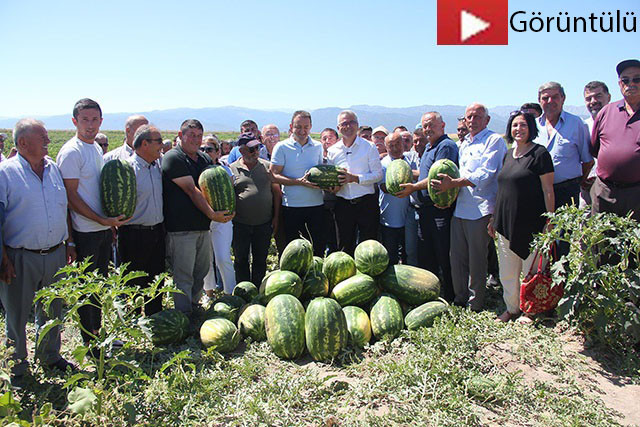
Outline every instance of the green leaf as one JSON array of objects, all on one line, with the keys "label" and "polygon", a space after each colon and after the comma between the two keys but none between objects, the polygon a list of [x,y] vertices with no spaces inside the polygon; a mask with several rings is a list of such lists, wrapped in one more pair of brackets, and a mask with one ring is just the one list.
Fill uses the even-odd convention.
[{"label": "green leaf", "polygon": [[93,406],[97,401],[97,397],[91,389],[78,387],[69,392],[68,397],[69,405],[69,409],[74,413],[81,414],[85,414],[92,410]]}]

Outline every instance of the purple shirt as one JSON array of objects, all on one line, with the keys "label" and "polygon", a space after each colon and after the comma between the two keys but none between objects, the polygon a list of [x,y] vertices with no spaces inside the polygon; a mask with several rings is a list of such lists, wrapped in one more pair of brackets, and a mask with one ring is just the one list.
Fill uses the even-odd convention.
[{"label": "purple shirt", "polygon": [[596,174],[602,179],[620,183],[640,183],[640,111],[636,111],[634,115],[630,116],[625,107],[624,99],[607,105],[598,113],[593,126],[591,146],[591,153],[598,158]]}]

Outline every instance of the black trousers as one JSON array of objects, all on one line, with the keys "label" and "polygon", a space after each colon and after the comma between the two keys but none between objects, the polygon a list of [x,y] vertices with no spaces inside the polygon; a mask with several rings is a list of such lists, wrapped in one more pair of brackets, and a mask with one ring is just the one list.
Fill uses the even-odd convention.
[{"label": "black trousers", "polygon": [[[147,273],[147,277],[140,277],[132,280],[131,284],[137,286],[142,289],[148,287],[155,277],[165,271],[165,256],[166,250],[164,225],[158,224],[152,229],[139,229],[134,226],[123,226],[118,231],[118,247],[120,258],[122,263],[129,263],[128,271],[141,271]],[[145,315],[148,316],[162,310],[162,295],[159,295],[155,298],[145,300]]]},{"label": "black trousers", "polygon": [[326,203],[323,209],[324,215],[324,232],[326,239],[326,245],[327,255],[332,253],[338,250],[337,229],[335,214],[335,208],[332,203],[332,207],[328,207]]},{"label": "black trousers", "polygon": [[[108,267],[111,256],[112,243],[113,237],[111,229],[94,232],[83,232],[73,231],[73,237],[76,245],[77,259],[80,261],[91,256],[91,262],[88,271],[96,271],[107,278],[108,272]],[[78,309],[81,324],[83,328],[91,332],[98,331],[101,326],[101,308],[90,305],[85,305]],[[84,342],[87,343],[93,338],[81,329],[81,334]],[[92,299],[92,304],[99,305],[95,299]]]},{"label": "black trousers", "polygon": [[324,209],[323,205],[309,207],[292,207],[282,206],[283,220],[284,222],[283,227],[285,232],[287,244],[292,241],[302,236],[312,242],[314,255],[322,257],[324,253],[324,248],[326,244],[326,238],[324,234]]},{"label": "black trousers", "polygon": [[426,262],[426,269],[440,277],[442,286],[441,288],[443,297],[449,302],[453,302],[455,296],[454,294],[451,274],[450,253],[450,238],[451,220],[454,210],[453,206],[446,209],[440,209],[432,205],[421,207],[419,211],[419,219],[420,227],[423,238],[422,245],[423,257]]},{"label": "black trousers", "polygon": [[[234,267],[236,275],[236,282],[246,281],[250,281],[259,288],[266,271],[267,264],[266,261],[271,240],[272,230],[272,224],[270,220],[268,223],[253,226],[234,222],[233,227],[233,236],[232,245],[234,253]],[[250,269],[249,256],[251,251],[251,267]]]},{"label": "black trousers", "polygon": [[380,224],[380,238],[381,242],[388,252],[389,258],[389,265],[396,265],[401,259],[403,264],[407,263],[405,243],[405,227],[393,228]]},{"label": "black trousers", "polygon": [[379,206],[375,194],[369,194],[358,198],[350,200],[338,197],[335,207],[335,214],[338,231],[338,247],[343,251],[353,256],[356,243],[371,239],[377,239],[378,235],[379,219]]},{"label": "black trousers", "polygon": [[[568,180],[560,183],[554,184],[555,209],[557,210],[559,207],[574,204],[577,206],[579,204],[580,182],[580,177],[574,179]],[[568,255],[570,248],[569,243],[565,242],[559,242],[557,246],[557,254],[559,258],[564,255]]]}]

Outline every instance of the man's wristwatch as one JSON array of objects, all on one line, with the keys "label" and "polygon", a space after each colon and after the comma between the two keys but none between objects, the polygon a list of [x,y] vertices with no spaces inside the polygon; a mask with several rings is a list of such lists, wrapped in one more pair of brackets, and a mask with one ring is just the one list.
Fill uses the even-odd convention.
[{"label": "man's wristwatch", "polygon": [[74,247],[75,249],[76,245],[75,243],[71,241],[67,241],[66,244],[67,247]]}]

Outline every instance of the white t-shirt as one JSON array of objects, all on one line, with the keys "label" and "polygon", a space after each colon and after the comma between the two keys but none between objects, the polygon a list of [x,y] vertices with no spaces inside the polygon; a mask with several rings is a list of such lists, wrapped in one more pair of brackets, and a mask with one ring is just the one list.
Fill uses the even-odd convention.
[{"label": "white t-shirt", "polygon": [[[87,205],[99,216],[104,216],[102,209],[100,195],[100,173],[104,163],[101,147],[95,143],[86,143],[75,137],[66,142],[60,150],[57,157],[56,162],[61,172],[63,179],[79,179],[78,188],[78,194]],[[104,230],[109,228],[79,214],[71,209],[72,228],[80,232],[92,232]]]}]

